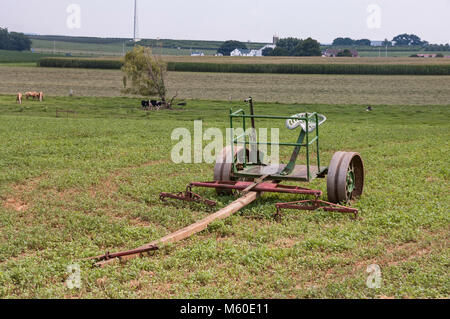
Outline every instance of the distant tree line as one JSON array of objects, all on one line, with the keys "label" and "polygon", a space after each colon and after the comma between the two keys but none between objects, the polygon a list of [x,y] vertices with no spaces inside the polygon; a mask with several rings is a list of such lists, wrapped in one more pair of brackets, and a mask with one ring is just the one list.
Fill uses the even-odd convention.
[{"label": "distant tree line", "polygon": [[9,32],[7,28],[0,28],[0,49],[5,50],[15,50],[19,51],[30,50],[31,46],[31,40],[26,36],[22,33],[13,32]]},{"label": "distant tree line", "polygon": [[[414,34],[409,34],[405,33],[395,36],[390,42],[387,38],[380,44],[383,46],[391,46],[404,47],[406,46],[411,47],[413,46],[418,47],[422,47],[426,50],[431,51],[446,51],[450,50],[450,44],[429,44],[429,42],[421,39],[420,37]],[[368,39],[355,40],[348,37],[339,37],[334,39],[332,45],[335,46],[370,46],[372,42]]]},{"label": "distant tree line", "polygon": [[306,39],[300,39],[292,37],[284,38],[278,40],[274,49],[271,48],[267,48],[262,51],[263,56],[321,56],[320,43],[310,37]]}]

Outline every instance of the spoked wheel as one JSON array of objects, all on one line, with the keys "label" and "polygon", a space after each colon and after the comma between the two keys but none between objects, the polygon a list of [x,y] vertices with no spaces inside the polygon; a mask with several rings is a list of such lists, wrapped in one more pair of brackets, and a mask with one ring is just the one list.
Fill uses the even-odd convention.
[{"label": "spoked wheel", "polygon": [[353,152],[340,152],[335,153],[332,158],[328,169],[327,186],[328,200],[333,203],[344,203],[357,198],[361,196],[363,190],[364,178],[364,167],[362,159],[359,153]]},{"label": "spoked wheel", "polygon": [[[221,152],[217,155],[216,159],[216,163],[214,169],[214,181],[225,181],[246,180],[244,179],[239,179],[232,176],[232,166],[231,159],[233,158],[231,155],[231,146],[227,145],[229,146],[224,147]],[[245,155],[248,162],[249,157],[249,153],[248,149],[244,150],[243,146],[238,146],[233,148],[233,154],[235,162],[240,163],[244,163],[244,157]],[[234,191],[231,189],[226,189],[216,188],[216,192],[220,195],[231,195]],[[261,152],[259,152],[259,158],[263,159],[265,155]]]}]

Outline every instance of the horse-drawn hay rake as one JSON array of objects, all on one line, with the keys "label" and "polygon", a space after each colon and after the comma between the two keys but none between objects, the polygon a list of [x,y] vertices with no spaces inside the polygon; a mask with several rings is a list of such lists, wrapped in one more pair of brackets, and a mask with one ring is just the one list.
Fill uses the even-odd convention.
[{"label": "horse-drawn hay rake", "polygon": [[[214,207],[215,202],[204,198],[197,194],[192,192],[193,187],[215,188],[218,194],[230,194],[234,191],[239,191],[245,193],[252,191],[260,193],[271,192],[314,196],[314,199],[276,204],[277,212],[276,216],[280,216],[281,209],[286,208],[290,209],[313,210],[320,208],[327,211],[333,211],[357,214],[357,209],[344,206],[338,204],[347,202],[362,195],[364,176],[363,161],[358,153],[352,152],[336,152],[332,158],[329,166],[322,166],[320,161],[319,146],[319,126],[326,121],[326,117],[316,113],[301,113],[290,116],[253,115],[253,102],[250,97],[247,101],[250,105],[250,115],[246,114],[243,108],[234,112],[230,111],[231,144],[225,147],[217,157],[214,169],[214,181],[204,182],[191,182],[184,193],[173,194],[164,192],[160,194],[161,201],[168,198],[205,203]],[[296,142],[284,142],[278,143],[262,141],[257,141],[253,138],[255,130],[255,119],[278,120],[285,120],[285,124],[288,129],[293,130],[300,127],[300,132]],[[293,146],[294,149],[287,164],[274,164],[268,165],[263,163],[263,154],[259,149],[260,144],[286,146]],[[316,178],[323,178],[327,175],[327,184],[328,202],[319,199],[323,191],[305,188],[297,186],[281,185],[281,181],[290,181],[309,182]],[[295,165],[303,146],[306,152],[306,165]],[[234,136],[234,130],[233,126],[236,120],[242,120],[242,135]],[[315,143],[316,149],[315,165],[311,165],[311,148]],[[246,131],[246,119],[251,119],[252,130]]]},{"label": "horse-drawn hay rake", "polygon": [[[130,251],[93,257],[100,261],[96,264],[100,266],[112,262],[116,257],[122,260],[138,256],[157,249],[164,244],[178,241],[188,237],[204,229],[214,220],[225,218],[249,204],[265,193],[283,193],[313,196],[313,199],[303,199],[298,201],[277,203],[275,217],[280,218],[282,209],[313,210],[319,209],[353,214],[356,218],[358,210],[341,204],[357,198],[362,194],[364,179],[364,166],[360,155],[355,152],[347,152],[339,151],[334,154],[328,167],[321,165],[319,150],[319,126],[326,121],[326,117],[317,113],[301,113],[290,116],[255,115],[252,98],[245,100],[249,104],[250,114],[246,114],[244,108],[234,111],[230,110],[231,143],[224,148],[217,156],[214,171],[214,181],[188,183],[185,192],[175,193],[162,192],[159,196],[163,202],[168,198],[201,203],[211,206],[217,205],[214,201],[206,199],[191,190],[196,187],[214,188],[219,195],[242,194],[240,197],[227,206],[199,221],[165,237]],[[274,120],[284,120],[287,128],[291,130],[301,128],[296,142],[277,142],[255,141],[255,119]],[[264,155],[259,148],[262,144],[294,147],[288,163],[264,164]],[[327,187],[328,201],[321,200],[322,191],[291,185],[282,185],[282,181],[309,182],[316,178],[325,178],[327,175]],[[242,134],[235,136],[233,126],[237,120],[242,121]],[[306,163],[296,166],[296,162],[303,147],[305,151]],[[314,162],[310,158],[314,144],[316,149]],[[245,131],[248,119],[251,123],[251,130]]]}]

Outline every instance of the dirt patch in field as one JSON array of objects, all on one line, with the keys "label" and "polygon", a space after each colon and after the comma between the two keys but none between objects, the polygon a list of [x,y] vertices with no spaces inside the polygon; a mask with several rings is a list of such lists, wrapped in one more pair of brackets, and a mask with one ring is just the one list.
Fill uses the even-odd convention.
[{"label": "dirt patch in field", "polygon": [[14,210],[18,212],[23,212],[29,209],[32,205],[32,201],[28,200],[26,195],[33,192],[38,186],[40,182],[45,176],[39,176],[39,177],[28,179],[21,183],[16,184],[12,186],[12,191],[3,202],[2,206],[5,208]]},{"label": "dirt patch in field", "polygon": [[8,209],[12,209],[16,211],[20,212],[24,211],[28,209],[28,205],[24,203],[20,200],[15,198],[9,198],[3,203],[3,207],[4,207]]}]

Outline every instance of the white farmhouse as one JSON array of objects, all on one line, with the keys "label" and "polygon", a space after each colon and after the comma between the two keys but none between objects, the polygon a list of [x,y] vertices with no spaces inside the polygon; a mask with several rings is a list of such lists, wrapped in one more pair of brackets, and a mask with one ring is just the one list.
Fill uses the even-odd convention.
[{"label": "white farmhouse", "polygon": [[254,52],[252,52],[256,50],[243,49],[239,49],[237,48],[231,52],[230,55],[231,56],[254,56]]},{"label": "white farmhouse", "polygon": [[260,49],[256,50],[244,49],[238,49],[238,48],[232,51],[230,55],[233,56],[256,56],[260,57],[263,56],[262,51],[267,48],[272,48],[273,50],[276,46],[277,45],[269,44],[267,45],[266,45]]},{"label": "white farmhouse", "polygon": [[192,53],[191,51],[191,56],[204,56],[204,53],[200,51],[193,51]]}]

